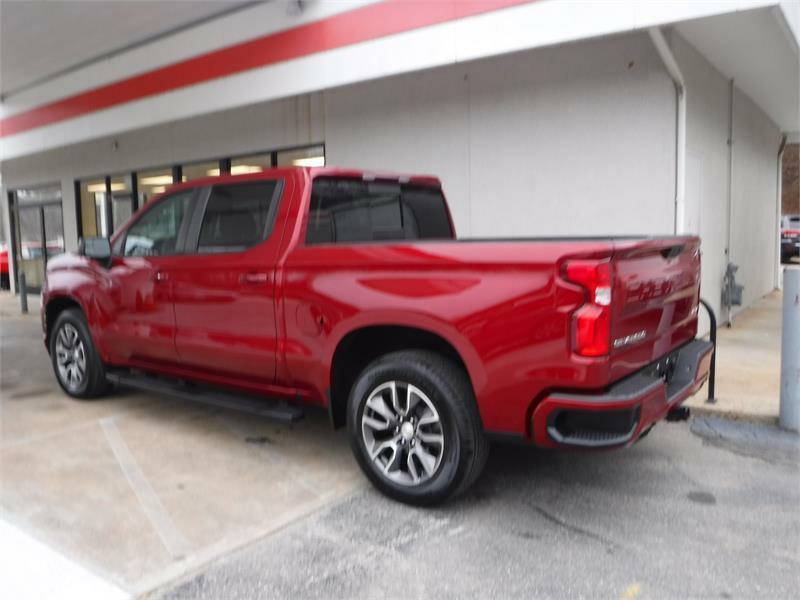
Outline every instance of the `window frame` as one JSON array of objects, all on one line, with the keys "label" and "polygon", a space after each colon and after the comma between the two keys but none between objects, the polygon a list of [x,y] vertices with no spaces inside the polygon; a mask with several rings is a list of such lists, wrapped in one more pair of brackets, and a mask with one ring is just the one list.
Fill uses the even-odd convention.
[{"label": "window frame", "polygon": [[[127,224],[125,228],[120,231],[120,236],[112,240],[112,256],[125,259],[136,258],[152,258],[180,256],[186,254],[186,247],[187,235],[190,225],[193,221],[198,204],[198,192],[203,188],[191,188],[171,191],[161,196],[158,200],[146,203],[146,209],[134,214],[135,218]],[[188,211],[179,228],[174,252],[167,254],[161,254],[149,256],[131,255],[125,255],[126,242],[131,229],[135,227],[140,220],[153,210],[157,209],[161,204],[187,192],[190,193]]]},{"label": "window frame", "polygon": [[[274,178],[262,178],[240,181],[232,183],[228,182],[204,186],[197,200],[196,205],[187,233],[185,254],[215,256],[237,254],[247,252],[268,241],[274,232],[280,205],[284,196],[285,180],[282,176]],[[199,252],[199,240],[209,201],[214,188],[261,183],[272,183],[276,183],[272,199],[267,215],[264,232],[260,240],[253,244],[242,249],[216,252]]]}]

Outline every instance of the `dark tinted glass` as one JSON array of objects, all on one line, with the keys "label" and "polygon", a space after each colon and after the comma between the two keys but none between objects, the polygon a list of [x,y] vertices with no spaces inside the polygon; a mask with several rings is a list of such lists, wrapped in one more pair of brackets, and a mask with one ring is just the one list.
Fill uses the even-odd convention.
[{"label": "dark tinted glass", "polygon": [[452,234],[444,200],[439,189],[389,182],[373,182],[351,179],[321,177],[314,180],[306,239],[307,244],[324,243],[340,243],[411,239],[450,239]]},{"label": "dark tinted glass", "polygon": [[241,251],[262,241],[268,237],[274,224],[274,220],[278,199],[278,183],[274,180],[214,186],[208,201],[199,236],[198,252],[207,253]]}]

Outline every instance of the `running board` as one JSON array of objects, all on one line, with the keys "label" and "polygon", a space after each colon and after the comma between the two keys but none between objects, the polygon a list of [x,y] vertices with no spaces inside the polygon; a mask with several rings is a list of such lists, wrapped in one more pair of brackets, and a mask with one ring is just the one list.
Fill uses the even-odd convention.
[{"label": "running board", "polygon": [[196,403],[248,413],[287,423],[291,423],[302,419],[303,413],[301,408],[276,400],[244,394],[226,392],[185,383],[181,380],[173,380],[163,379],[141,374],[135,374],[127,372],[108,372],[105,377],[109,382],[148,392],[164,394]]}]

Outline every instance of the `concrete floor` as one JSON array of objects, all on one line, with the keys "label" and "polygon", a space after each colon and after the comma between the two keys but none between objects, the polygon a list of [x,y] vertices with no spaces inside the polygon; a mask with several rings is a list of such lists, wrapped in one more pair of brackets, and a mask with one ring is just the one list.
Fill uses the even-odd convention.
[{"label": "concrete floor", "polygon": [[148,590],[221,554],[266,535],[366,485],[351,456],[343,432],[331,432],[325,413],[310,413],[302,423],[289,427],[228,411],[211,409],[166,398],[120,391],[106,399],[82,402],[69,399],[58,387],[41,341],[38,318],[13,316],[6,309],[0,327],[0,517],[134,594]]},{"label": "concrete floor", "polygon": [[[473,492],[453,504],[431,511],[414,510],[388,501],[367,487],[352,458],[344,434],[331,432],[324,414],[314,413],[292,428],[222,410],[212,410],[151,395],[121,392],[101,401],[79,402],[67,398],[57,386],[40,339],[38,315],[18,316],[14,299],[0,295],[0,519],[128,593],[185,598],[426,596],[433,588],[440,597],[510,595],[555,597],[576,596],[655,597],[714,596],[787,597],[800,583],[800,494],[796,436],[788,438],[790,450],[776,452],[770,438],[777,430],[766,428],[767,449],[727,441],[733,435],[717,426],[693,436],[686,423],[660,426],[646,439],[627,451],[595,454],[549,454],[522,448],[494,447],[486,472]],[[15,557],[0,544],[0,582]],[[746,440],[762,438],[745,428]]]},{"label": "concrete floor", "polygon": [[707,404],[707,387],[703,389],[686,403],[697,412],[709,413],[772,423],[777,423],[780,400],[780,360],[781,346],[782,292],[775,291],[754,303],[751,307],[734,317],[732,328],[720,327],[717,334],[716,383],[716,404]]}]

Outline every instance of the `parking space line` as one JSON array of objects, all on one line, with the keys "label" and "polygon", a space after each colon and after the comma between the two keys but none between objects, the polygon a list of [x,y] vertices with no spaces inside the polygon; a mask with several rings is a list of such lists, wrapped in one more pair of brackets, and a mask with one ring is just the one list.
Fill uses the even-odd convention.
[{"label": "parking space line", "polygon": [[129,594],[74,562],[8,523],[0,519],[0,578],[3,596],[17,600],[52,598],[84,600],[88,598],[99,598],[114,600],[129,598]]},{"label": "parking space line", "polygon": [[176,559],[185,557],[188,553],[190,546],[188,542],[176,527],[158,496],[143,473],[116,425],[114,417],[101,419],[100,424],[119,465],[148,519],[171,556]]},{"label": "parking space line", "polygon": [[[0,450],[5,450],[22,446],[32,443],[38,443],[56,437],[72,433],[89,428],[93,428],[97,426],[98,420],[92,419],[92,420],[72,425],[44,433],[27,436],[0,443]],[[143,400],[139,405],[119,411],[108,417],[103,417],[107,419],[125,416],[135,411],[142,406],[153,403],[153,400]]]}]

